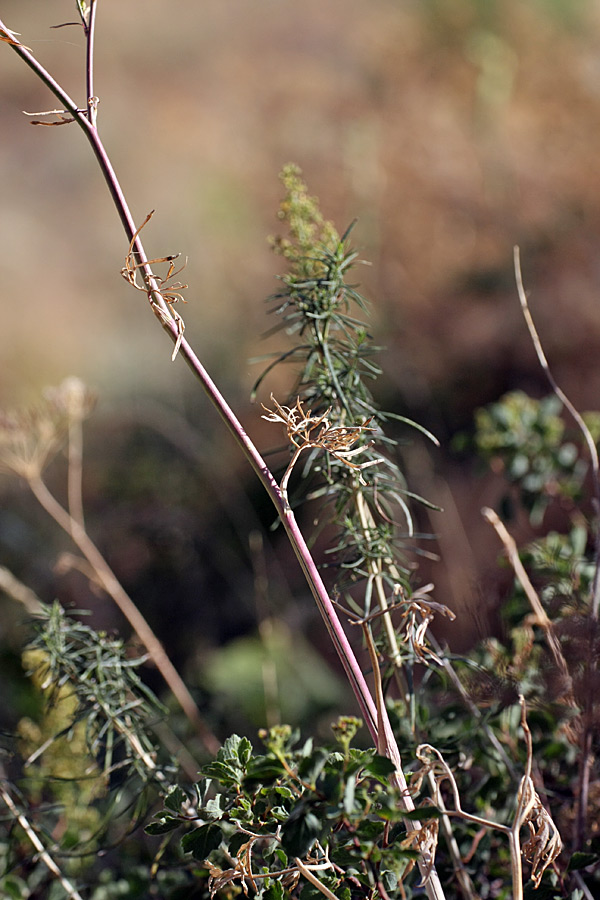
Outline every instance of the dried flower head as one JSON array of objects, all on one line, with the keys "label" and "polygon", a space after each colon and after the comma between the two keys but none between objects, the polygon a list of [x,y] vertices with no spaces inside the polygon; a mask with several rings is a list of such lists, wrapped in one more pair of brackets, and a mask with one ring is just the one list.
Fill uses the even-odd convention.
[{"label": "dried flower head", "polygon": [[557,828],[534,788],[531,778],[527,778],[522,781],[519,792],[519,799],[525,793],[525,807],[527,814],[522,824],[526,825],[529,831],[529,838],[522,846],[522,854],[524,859],[531,864],[531,877],[537,889],[544,872],[560,854],[562,849],[562,841]]},{"label": "dried flower head", "polygon": [[297,399],[294,407],[281,406],[271,394],[275,409],[271,410],[263,404],[263,408],[268,414],[261,417],[267,421],[280,423],[285,426],[288,440],[296,448],[281,482],[282,493],[287,502],[287,485],[292,470],[302,451],[311,448],[321,448],[346,466],[358,472],[361,483],[366,484],[361,474],[363,469],[381,463],[383,459],[373,459],[358,464],[352,460],[372,445],[372,441],[357,447],[353,446],[364,432],[375,431],[369,426],[370,418],[360,425],[352,426],[332,425],[328,418],[331,408],[320,415],[312,415],[312,410],[305,410],[301,400]]},{"label": "dried flower head", "polygon": [[431,600],[429,594],[433,588],[433,584],[426,585],[412,593],[410,598],[405,598],[404,590],[401,584],[395,584],[394,589],[394,596],[396,603],[388,608],[393,609],[398,604],[403,622],[400,633],[401,640],[410,646],[416,657],[426,663],[428,658],[442,667],[442,661],[432,649],[427,640],[427,632],[437,612],[452,620],[457,617],[447,605]]},{"label": "dried flower head", "polygon": [[81,422],[88,418],[95,406],[96,396],[85,384],[82,380],[75,376],[69,376],[57,387],[47,388],[44,392],[44,397],[48,404],[56,409],[57,413],[63,413],[69,424]]},{"label": "dried flower head", "polygon": [[41,402],[36,406],[26,409],[0,413],[0,471],[9,472],[29,480],[39,477],[42,471],[64,442],[69,426],[75,422],[81,422],[92,410],[94,403],[93,395],[78,378],[66,378],[59,387],[46,389]]}]

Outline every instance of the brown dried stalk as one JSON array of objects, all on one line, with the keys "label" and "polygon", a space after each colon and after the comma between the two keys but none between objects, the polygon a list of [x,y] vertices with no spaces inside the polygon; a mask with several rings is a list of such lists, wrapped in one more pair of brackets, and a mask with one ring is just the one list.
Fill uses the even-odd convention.
[{"label": "brown dried stalk", "polygon": [[568,685],[565,700],[572,707],[576,706],[572,688],[572,681],[564,655],[552,623],[545,610],[538,596],[520,559],[516,543],[496,513],[491,508],[485,507],[482,511],[483,516],[495,529],[504,547],[515,575],[522,587],[533,611],[538,625],[542,628],[555,664]]},{"label": "brown dried stalk", "polygon": [[82,896],[66,877],[60,869],[40,839],[33,826],[24,814],[16,805],[9,791],[2,768],[0,770],[0,796],[14,818],[24,831],[39,857],[61,885],[66,894],[67,900],[83,900]]},{"label": "brown dried stalk", "polygon": [[[541,367],[555,394],[559,398],[571,415],[580,429],[589,451],[592,467],[593,490],[596,519],[594,530],[595,548],[595,561],[590,608],[592,624],[596,625],[600,617],[600,515],[600,462],[596,445],[590,431],[581,415],[556,382],[552,374],[530,312],[522,277],[519,247],[514,247],[514,267],[518,294],[523,314]],[[578,849],[583,846],[585,838],[585,828],[588,812],[590,776],[593,762],[592,710],[593,698],[590,690],[586,696],[580,747],[579,774],[577,790],[577,810],[573,841],[574,849]],[[589,660],[589,679],[592,684],[597,674],[598,662],[594,653],[590,651]],[[593,627],[589,635],[593,635]]]},{"label": "brown dried stalk", "polygon": [[[42,507],[71,538],[93,571],[93,578],[114,601],[131,625],[186,715],[197,731],[207,750],[214,755],[221,745],[205,723],[191,694],[146,620],[124,589],[85,529],[81,499],[81,453],[79,429],[83,420],[93,409],[93,397],[78,378],[67,379],[57,388],[47,390],[44,403],[35,409],[22,413],[0,415],[0,467],[23,478]],[[75,465],[75,471],[68,474],[69,510],[65,509],[49,490],[43,478],[43,471],[50,458],[58,451],[66,435],[75,436],[75,447],[71,446],[68,458],[69,466]]]}]

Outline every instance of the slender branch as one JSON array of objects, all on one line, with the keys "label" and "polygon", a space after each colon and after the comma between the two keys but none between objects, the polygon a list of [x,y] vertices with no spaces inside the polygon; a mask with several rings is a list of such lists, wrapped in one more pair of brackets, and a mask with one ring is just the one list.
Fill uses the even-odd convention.
[{"label": "slender branch", "polygon": [[[478,896],[465,864],[463,861],[459,847],[453,832],[452,827],[443,798],[438,791],[437,802],[437,807],[441,811],[440,824],[450,854],[455,875],[465,900],[479,900]],[[433,772],[428,772],[428,779],[432,793],[435,793],[435,776]]]},{"label": "slender branch", "polygon": [[[517,290],[523,313],[539,362],[553,391],[570,413],[581,431],[589,450],[592,468],[596,518],[600,515],[600,467],[598,451],[590,431],[582,416],[556,382],[551,372],[537,331],[530,312],[526,293],[523,284],[519,248],[514,246],[514,262]],[[595,536],[595,569],[592,590],[592,617],[597,621],[600,614],[600,530],[596,521]]]},{"label": "slender branch", "polygon": [[515,575],[525,593],[539,625],[543,630],[555,664],[568,685],[567,701],[572,707],[576,706],[572,690],[572,680],[558,639],[554,631],[553,625],[546,612],[538,596],[520,559],[515,541],[493,509],[486,507],[482,511],[483,515],[496,531],[505,549]]},{"label": "slender branch", "polygon": [[56,877],[66,893],[68,900],[83,900],[81,895],[62,872],[43,844],[27,817],[18,809],[9,792],[2,774],[0,782],[0,796],[11,813],[22,828],[41,859],[52,874]]},{"label": "slender branch", "polygon": [[42,608],[41,602],[35,593],[18,579],[5,566],[0,566],[0,589],[15,600],[23,605],[30,615],[38,615]]},{"label": "slender branch", "polygon": [[28,481],[29,486],[39,503],[70,537],[92,567],[104,591],[111,597],[128,620],[188,718],[193,723],[207,750],[213,754],[218,751],[220,744],[205,723],[192,696],[145,618],[123,588],[108,564],[81,524],[75,519],[60,505],[39,476],[32,476]]},{"label": "slender branch", "polygon": [[[515,273],[518,293],[524,317],[531,336],[538,359],[554,392],[568,410],[580,429],[587,444],[591,459],[596,520],[594,530],[595,551],[594,566],[594,574],[591,593],[591,611],[592,627],[590,631],[590,641],[594,640],[600,616],[600,527],[599,523],[600,511],[600,466],[597,448],[589,429],[580,413],[558,385],[552,375],[530,312],[522,278],[519,248],[515,246],[514,253]],[[593,760],[593,739],[591,723],[593,698],[591,688],[586,692],[580,747],[577,808],[573,842],[575,850],[581,848],[584,843],[589,797],[589,784]],[[589,670],[590,684],[593,684],[598,665],[596,656],[590,643]]]},{"label": "slender branch", "polygon": [[295,864],[298,870],[306,880],[313,884],[328,900],[339,900],[332,891],[317,878],[313,873],[299,858],[295,858]]},{"label": "slender branch", "polygon": [[88,10],[86,30],[86,91],[88,108],[87,113],[90,124],[94,127],[96,126],[97,106],[98,101],[95,95],[94,84],[94,56],[95,28],[97,4],[97,0],[89,0],[90,4]]},{"label": "slender branch", "polygon": [[67,481],[68,509],[71,516],[84,529],[85,525],[82,494],[83,458],[83,432],[81,419],[70,419],[68,430],[68,445],[67,450],[68,458]]}]

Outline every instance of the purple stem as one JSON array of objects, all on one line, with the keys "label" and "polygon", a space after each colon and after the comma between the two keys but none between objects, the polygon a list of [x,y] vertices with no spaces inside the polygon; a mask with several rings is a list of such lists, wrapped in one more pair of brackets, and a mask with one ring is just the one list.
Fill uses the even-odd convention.
[{"label": "purple stem", "polygon": [[[412,799],[403,789],[404,780],[398,747],[384,705],[379,713],[360,667],[294,516],[283,496],[279,486],[253,443],[186,340],[181,338],[180,352],[202,385],[209,398],[252,466],[276,508],[302,569],[350,683],[362,714],[376,747],[382,746],[377,736],[380,729],[383,736],[383,749],[397,767],[394,782],[402,789],[404,809],[415,809]],[[87,116],[91,109],[88,103],[83,111],[22,44],[10,42],[14,50],[68,110],[87,136],[101,169],[127,236],[145,280],[149,299],[166,314],[159,319],[175,344],[180,337],[177,324],[151,270],[139,234],[134,238],[137,230],[114,170],[98,134],[94,115]],[[423,876],[425,890],[430,900],[444,900],[444,892],[432,862],[420,855],[419,867]],[[407,827],[418,830],[419,822],[407,819]],[[0,18],[0,31],[8,32]]]},{"label": "purple stem", "polygon": [[[197,378],[261,481],[276,508],[321,613],[355,695],[366,724],[375,743],[377,742],[377,712],[370,690],[327,591],[293,514],[285,502],[278,484],[255,446],[187,341],[182,339],[179,351]],[[168,317],[168,321],[161,320],[163,326],[170,334],[174,343],[178,337],[178,328],[155,280],[139,234],[133,239],[137,229],[119,182],[95,126],[87,117],[88,109],[82,110],[23,45],[13,43],[13,49],[55,95],[83,130],[91,145],[106,182],[129,242],[133,242],[133,249],[148,287],[149,295]],[[0,18],[0,29],[7,30]]]}]

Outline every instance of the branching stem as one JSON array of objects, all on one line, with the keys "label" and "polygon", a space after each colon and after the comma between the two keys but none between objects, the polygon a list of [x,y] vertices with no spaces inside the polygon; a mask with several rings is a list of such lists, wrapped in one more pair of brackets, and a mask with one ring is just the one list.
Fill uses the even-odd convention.
[{"label": "branching stem", "polygon": [[[11,39],[10,46],[59,100],[83,130],[94,152],[146,285],[153,310],[199,382],[262,483],[277,511],[320,611],[355,695],[364,719],[376,744],[381,723],[366,681],[303,536],[278,484],[250,438],[178,327],[176,319],[164,298],[150,266],[141,239],[116,175],[92,117],[88,118],[88,110],[80,110],[77,105],[25,46]],[[177,687],[179,703],[185,702],[190,714],[196,715],[179,687],[180,677],[142,616],[118,582],[112,571],[84,530],[58,503],[41,480],[36,478],[30,485],[37,498],[71,536],[81,551],[98,572],[105,588],[123,610],[136,629],[141,628],[144,642],[153,656],[164,660],[164,669]],[[426,879],[425,888],[430,900],[444,900],[444,892],[434,867],[420,858],[419,865]],[[384,724],[385,754],[396,763],[400,759],[397,744],[387,720]],[[0,18],[0,33],[11,35]]]}]

